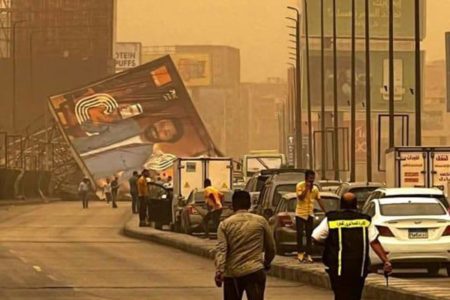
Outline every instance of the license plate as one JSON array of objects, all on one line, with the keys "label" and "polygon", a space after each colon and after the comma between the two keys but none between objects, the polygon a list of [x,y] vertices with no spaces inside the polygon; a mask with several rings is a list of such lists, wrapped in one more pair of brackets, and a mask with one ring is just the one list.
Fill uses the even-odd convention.
[{"label": "license plate", "polygon": [[428,237],[428,230],[426,229],[409,229],[409,239],[427,239]]}]

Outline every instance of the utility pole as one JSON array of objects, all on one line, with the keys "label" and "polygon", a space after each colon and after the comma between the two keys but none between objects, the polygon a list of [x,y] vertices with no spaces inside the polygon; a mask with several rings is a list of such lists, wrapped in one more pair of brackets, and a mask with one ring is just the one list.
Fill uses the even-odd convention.
[{"label": "utility pole", "polygon": [[394,88],[394,31],[393,24],[394,20],[393,15],[394,11],[393,10],[393,0],[389,0],[389,88],[388,86],[389,92],[389,146],[390,148],[394,147],[395,143],[394,130]]},{"label": "utility pole", "polygon": [[352,4],[351,11],[352,9],[351,18],[351,158],[350,181],[353,182],[356,180],[356,135],[355,137],[356,131],[356,97],[355,93],[356,79],[355,56],[355,36],[356,32],[355,27],[356,26],[355,21],[355,0],[352,0]]},{"label": "utility pole", "polygon": [[321,178],[326,179],[327,154],[326,151],[328,148],[326,144],[326,135],[325,112],[325,77],[324,54],[324,0],[320,0],[321,2],[321,15],[320,19],[321,25],[321,117],[321,132],[322,130],[321,139]]},{"label": "utility pole", "polygon": [[337,26],[336,3],[337,0],[333,0],[333,94],[334,100],[333,98],[334,110],[334,139],[335,143],[334,148],[334,160],[335,176],[335,180],[340,180],[340,172],[339,167],[340,169],[339,158],[339,143],[338,139],[339,135],[338,132],[339,128],[338,109],[338,99],[337,76]]},{"label": "utility pole", "polygon": [[366,166],[367,174],[367,181],[370,182],[372,181],[372,145],[371,122],[371,76],[370,53],[370,19],[369,0],[365,0],[365,35],[366,73],[366,152],[367,168]]},{"label": "utility pole", "polygon": [[422,94],[421,81],[421,53],[420,40],[421,36],[420,31],[420,0],[415,0],[415,108],[416,126],[415,139],[417,147],[422,145],[421,122],[421,98]]},{"label": "utility pole", "polygon": [[296,32],[295,36],[296,46],[296,68],[295,66],[296,74],[296,103],[295,125],[296,133],[296,143],[297,149],[296,154],[296,166],[299,168],[303,167],[303,150],[302,119],[301,82],[301,74],[300,51],[300,38],[301,34],[300,29],[300,14],[298,9],[294,7],[288,6],[287,8],[296,12],[296,17],[295,21],[296,27]]},{"label": "utility pole", "polygon": [[313,161],[314,163],[313,150],[313,142],[312,119],[312,109],[311,100],[310,68],[310,61],[309,42],[309,38],[308,15],[308,7],[307,0],[304,0],[304,7],[303,12],[304,10],[305,28],[305,33],[306,55],[306,74],[307,98],[307,102],[308,110],[307,108],[308,129],[309,163],[309,168],[314,170]]}]

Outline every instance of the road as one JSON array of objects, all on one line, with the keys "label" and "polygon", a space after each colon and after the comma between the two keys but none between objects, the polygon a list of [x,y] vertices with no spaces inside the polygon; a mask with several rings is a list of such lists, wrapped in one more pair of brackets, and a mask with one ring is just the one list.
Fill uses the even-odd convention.
[{"label": "road", "polygon": [[[119,208],[114,210],[100,202],[91,203],[88,210],[81,209],[81,204],[72,202],[61,202],[44,205],[13,207],[0,207],[0,299],[56,299],[60,300],[69,299],[150,299],[154,300],[165,299],[177,300],[204,299],[221,299],[221,291],[214,286],[212,279],[214,269],[212,261],[177,250],[152,243],[128,238],[120,234],[123,224],[130,218],[129,203],[119,203]],[[300,295],[305,299],[333,299],[330,291],[272,278],[269,279],[266,299],[296,299]]]}]

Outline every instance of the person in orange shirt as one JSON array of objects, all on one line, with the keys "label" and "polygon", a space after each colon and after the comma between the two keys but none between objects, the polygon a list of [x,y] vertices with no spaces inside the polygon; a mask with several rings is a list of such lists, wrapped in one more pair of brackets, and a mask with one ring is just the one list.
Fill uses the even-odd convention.
[{"label": "person in orange shirt", "polygon": [[206,215],[204,216],[202,224],[205,232],[205,237],[209,239],[209,222],[212,221],[214,230],[216,230],[218,227],[223,208],[222,202],[224,195],[220,191],[213,187],[210,179],[205,179],[204,184],[205,189],[204,192],[204,197],[206,205],[208,211]]},{"label": "person in orange shirt", "polygon": [[142,172],[141,176],[139,177],[137,181],[137,185],[139,201],[139,225],[140,227],[145,226],[147,226],[147,211],[149,203],[149,193],[148,182],[150,179],[150,174],[148,170],[144,169]]}]

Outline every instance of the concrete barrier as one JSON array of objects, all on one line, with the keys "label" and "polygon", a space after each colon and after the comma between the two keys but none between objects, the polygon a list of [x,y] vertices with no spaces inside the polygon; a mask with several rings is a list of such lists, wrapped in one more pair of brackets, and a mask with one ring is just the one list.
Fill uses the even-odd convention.
[{"label": "concrete barrier", "polygon": [[[389,287],[385,287],[385,280],[383,276],[375,274],[370,274],[367,279],[363,297],[373,299],[398,300],[420,300],[443,299],[450,299],[450,288],[441,288],[431,287],[423,283],[412,280],[408,280],[396,278],[390,278]],[[147,227],[138,227],[138,218],[135,216],[124,226],[123,233],[130,237],[154,242],[179,249],[194,254],[208,258],[213,260],[214,256],[215,241],[205,240],[191,236],[172,232],[162,231]],[[324,270],[323,265],[318,263],[310,264],[300,264],[290,257],[277,256],[274,261],[269,275],[288,280],[296,281],[325,288],[330,288],[328,276]]]}]

